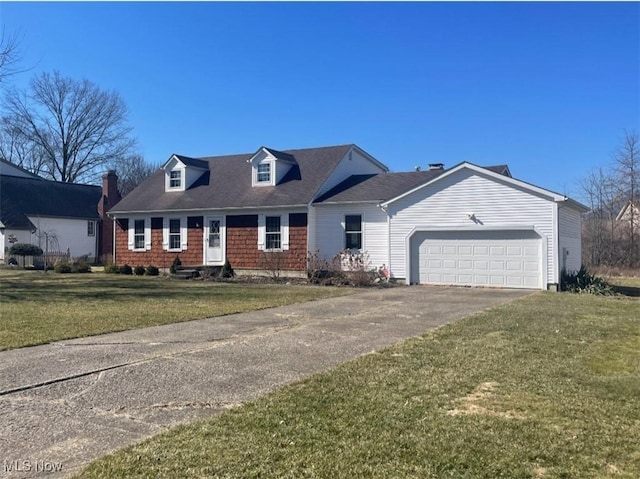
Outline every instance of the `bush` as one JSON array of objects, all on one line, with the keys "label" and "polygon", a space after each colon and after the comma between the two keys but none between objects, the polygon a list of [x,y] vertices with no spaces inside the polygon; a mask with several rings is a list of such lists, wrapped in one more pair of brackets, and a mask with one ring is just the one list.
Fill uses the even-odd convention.
[{"label": "bush", "polygon": [[125,264],[119,268],[119,270],[120,274],[131,275],[132,275],[133,272],[132,267],[127,264]]},{"label": "bush", "polygon": [[72,268],[72,272],[83,273],[90,273],[91,271],[91,267],[87,262],[83,261],[78,261],[76,262],[71,264]]},{"label": "bush", "polygon": [[180,267],[182,264],[180,259],[178,255],[176,255],[175,259],[174,259],[170,268],[170,272],[171,274],[175,274],[179,265]]},{"label": "bush", "polygon": [[341,269],[339,256],[334,257],[331,261],[321,258],[318,249],[313,253],[309,252],[307,258],[306,269],[307,277],[307,281],[312,284],[317,284],[330,285],[338,283],[341,284],[345,282],[344,275]]},{"label": "bush", "polygon": [[23,243],[16,243],[11,246],[9,250],[9,254],[13,255],[24,256],[43,256],[43,250],[39,247],[35,245],[31,244]]},{"label": "bush", "polygon": [[141,265],[138,265],[133,269],[133,273],[138,276],[144,275],[145,273],[145,267]]},{"label": "bush", "polygon": [[235,276],[235,273],[228,260],[227,258],[220,272],[219,276],[222,278],[231,278]]},{"label": "bush", "polygon": [[106,263],[104,267],[104,272],[110,274],[119,274],[120,272],[120,268],[116,265],[112,263]]},{"label": "bush", "polygon": [[583,264],[578,272],[569,272],[563,271],[561,277],[561,290],[569,292],[582,294],[582,293],[598,295],[613,295],[614,292],[611,286],[602,278],[591,274]]},{"label": "bush", "polygon": [[54,271],[57,273],[70,273],[72,272],[72,268],[70,264],[66,262],[58,262],[54,267]]},{"label": "bush", "polygon": [[374,284],[378,271],[372,268],[368,253],[365,251],[361,252],[346,249],[338,257],[346,278],[352,286],[359,287],[369,286]]},{"label": "bush", "polygon": [[155,266],[151,265],[149,265],[146,269],[145,273],[144,274],[148,276],[158,276],[159,274],[159,268]]}]

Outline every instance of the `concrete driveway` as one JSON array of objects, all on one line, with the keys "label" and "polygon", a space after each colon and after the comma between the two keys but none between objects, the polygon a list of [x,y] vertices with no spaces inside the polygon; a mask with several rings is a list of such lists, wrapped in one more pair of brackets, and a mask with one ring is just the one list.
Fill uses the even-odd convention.
[{"label": "concrete driveway", "polygon": [[95,458],[181,423],[212,415],[315,373],[492,306],[507,302],[531,293],[526,291],[412,286],[368,291],[349,296],[221,317],[59,342],[0,353],[0,477],[65,477]]}]

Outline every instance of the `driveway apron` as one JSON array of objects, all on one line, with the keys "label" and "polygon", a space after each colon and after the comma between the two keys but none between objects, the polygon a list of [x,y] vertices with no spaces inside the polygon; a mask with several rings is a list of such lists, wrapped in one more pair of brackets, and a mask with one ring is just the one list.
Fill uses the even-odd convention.
[{"label": "driveway apron", "polygon": [[0,477],[18,478],[37,477],[66,477],[96,458],[182,423],[222,412],[285,385],[455,320],[526,295],[532,291],[414,286],[371,290],[353,295],[251,312],[58,342],[0,353]]}]

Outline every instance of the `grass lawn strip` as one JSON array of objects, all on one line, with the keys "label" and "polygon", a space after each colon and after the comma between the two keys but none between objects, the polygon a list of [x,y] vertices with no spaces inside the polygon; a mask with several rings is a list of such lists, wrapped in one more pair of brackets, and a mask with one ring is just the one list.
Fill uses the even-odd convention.
[{"label": "grass lawn strip", "polygon": [[452,324],[425,335],[358,359],[210,419],[177,428],[91,463],[79,476],[91,478],[131,477],[310,478],[443,478],[635,478],[640,477],[640,449],[636,446],[640,431],[640,299],[545,293],[540,293]]},{"label": "grass lawn strip", "polygon": [[255,310],[353,293],[354,289],[278,284],[255,285],[196,281],[171,281],[164,278],[98,274],[65,274],[0,270],[0,350],[47,343],[53,341],[224,315]]}]

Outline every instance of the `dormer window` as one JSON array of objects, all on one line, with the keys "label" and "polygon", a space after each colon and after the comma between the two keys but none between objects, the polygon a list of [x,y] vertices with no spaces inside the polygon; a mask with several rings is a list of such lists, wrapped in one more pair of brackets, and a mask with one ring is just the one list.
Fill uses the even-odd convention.
[{"label": "dormer window", "polygon": [[182,171],[180,170],[172,170],[170,172],[169,187],[172,189],[178,189],[182,188]]},{"label": "dormer window", "polygon": [[271,163],[262,163],[257,165],[257,183],[264,184],[271,184]]}]

